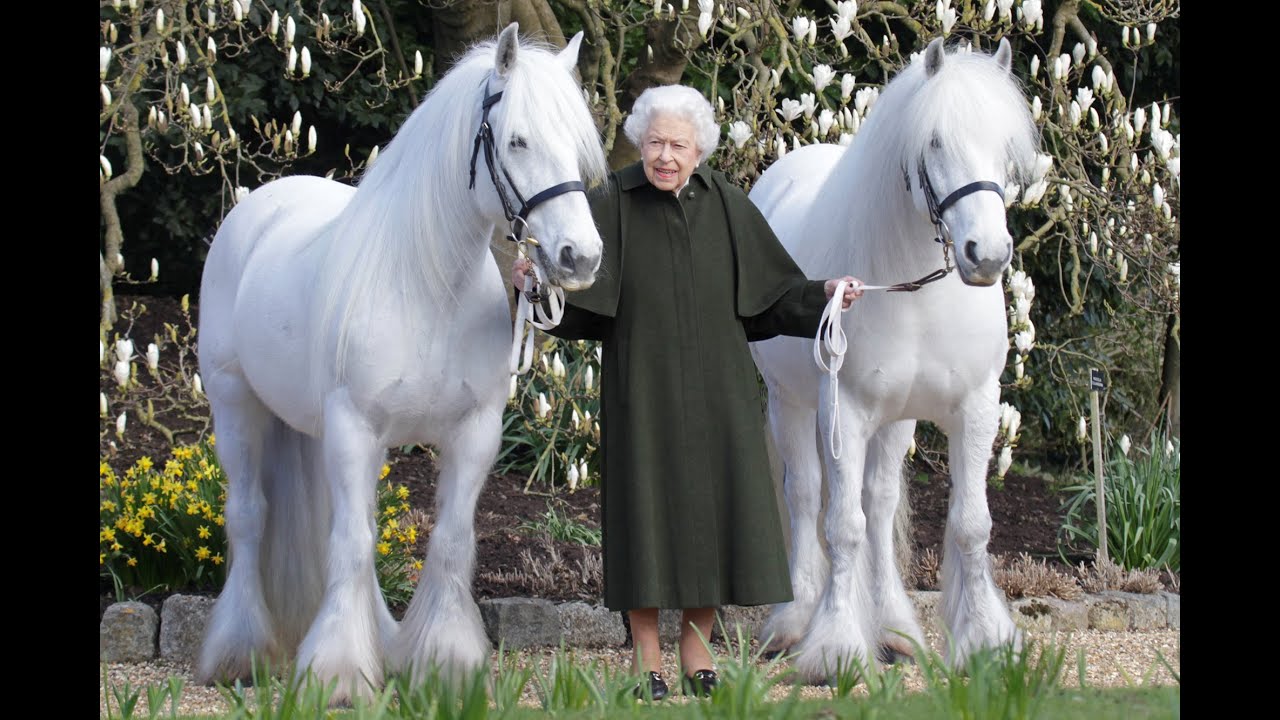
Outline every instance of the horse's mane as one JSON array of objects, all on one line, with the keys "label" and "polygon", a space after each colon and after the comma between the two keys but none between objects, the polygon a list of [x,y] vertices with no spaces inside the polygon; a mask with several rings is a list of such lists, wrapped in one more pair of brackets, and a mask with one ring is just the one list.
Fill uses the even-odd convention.
[{"label": "horse's mane", "polygon": [[[901,268],[905,247],[895,240],[906,230],[899,223],[914,210],[904,189],[903,168],[909,169],[914,179],[916,162],[936,139],[945,150],[1002,158],[1010,173],[1004,181],[1024,185],[1038,148],[1038,132],[1028,110],[1027,100],[1016,78],[983,53],[953,49],[949,50],[941,67],[933,77],[927,76],[923,52],[885,86],[853,143],[835,167],[823,190],[841,192],[841,202],[824,205],[813,221],[828,227],[846,227],[867,240],[855,243],[819,243],[811,248],[827,254],[819,260],[819,267],[857,267],[869,277],[878,279],[883,271]],[[872,238],[890,238],[896,241],[876,244],[875,251],[852,259],[850,252],[856,247],[866,249]]]},{"label": "horse's mane", "polygon": [[[482,152],[476,163],[476,190],[468,187],[473,142],[481,120],[480,106],[495,64],[496,40],[474,45],[435,85],[364,174],[350,202],[315,242],[315,250],[324,254],[316,282],[318,303],[314,310],[315,342],[325,343],[326,329],[338,320],[337,370],[340,378],[353,309],[375,294],[389,295],[413,313],[442,312],[456,302],[455,287],[469,279],[458,277],[458,271],[480,253],[488,253],[492,222],[476,213],[474,194],[491,182]],[[537,119],[522,128],[533,134],[528,143],[561,142],[541,138],[539,131],[568,132],[578,158],[583,181],[590,187],[606,177],[608,169],[595,124],[583,101],[582,90],[560,64],[555,52],[545,44],[522,41],[499,103],[490,113],[496,156],[502,163],[508,150],[511,123],[493,123],[494,117]],[[333,352],[332,348],[316,345],[316,352]],[[528,188],[526,195],[542,188]]]}]

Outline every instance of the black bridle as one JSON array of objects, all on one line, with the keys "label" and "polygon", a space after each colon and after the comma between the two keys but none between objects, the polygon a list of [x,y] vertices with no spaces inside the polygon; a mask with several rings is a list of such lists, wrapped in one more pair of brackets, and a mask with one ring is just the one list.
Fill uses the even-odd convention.
[{"label": "black bridle", "polygon": [[[523,242],[528,231],[527,218],[534,208],[546,201],[559,195],[574,191],[586,192],[584,183],[578,180],[563,182],[541,191],[526,200],[520,192],[505,167],[500,168],[506,180],[506,186],[500,179],[498,173],[499,164],[496,157],[494,136],[489,121],[489,110],[502,98],[503,92],[488,94],[488,85],[486,81],[485,97],[482,103],[483,116],[480,127],[475,137],[470,164],[470,176],[469,189],[475,189],[476,162],[479,151],[483,147],[486,164],[492,181],[501,200],[506,218],[511,225],[507,239],[517,243]],[[507,187],[521,205],[517,211],[507,191]],[[528,241],[537,246],[537,240],[529,236]]]},{"label": "black bridle", "polygon": [[[1004,191],[1000,185],[991,181],[976,181],[965,185],[955,190],[940,202],[929,178],[923,158],[919,158],[917,167],[919,186],[923,191],[931,220],[936,232],[935,241],[943,245],[944,267],[914,281],[900,283],[889,288],[887,292],[908,292],[918,290],[926,284],[942,279],[953,270],[951,254],[954,248],[954,244],[949,227],[942,218],[942,214],[959,200],[967,195],[984,190],[995,191],[1004,201]],[[903,170],[904,185],[909,194],[911,189],[909,173],[904,165]]]}]

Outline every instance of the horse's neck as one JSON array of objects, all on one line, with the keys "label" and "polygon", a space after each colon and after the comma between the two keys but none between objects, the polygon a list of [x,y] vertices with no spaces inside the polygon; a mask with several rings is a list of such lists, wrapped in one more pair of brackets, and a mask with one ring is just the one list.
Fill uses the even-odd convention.
[{"label": "horse's neck", "polygon": [[868,284],[890,284],[916,279],[942,266],[942,250],[939,244],[931,241],[935,230],[926,217],[917,211],[903,182],[900,168],[866,163],[864,157],[850,156],[834,168],[815,204],[817,208],[844,208],[834,213],[811,213],[816,222],[841,229],[837,234],[843,241],[824,243],[829,251],[822,263],[836,271],[845,268]]}]

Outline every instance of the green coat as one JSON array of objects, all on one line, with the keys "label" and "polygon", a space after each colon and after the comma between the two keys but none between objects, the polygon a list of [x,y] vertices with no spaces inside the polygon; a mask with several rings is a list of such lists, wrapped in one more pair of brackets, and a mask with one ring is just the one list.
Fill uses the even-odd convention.
[{"label": "green coat", "polygon": [[822,281],[807,281],[749,198],[720,173],[701,166],[678,197],[652,187],[638,162],[617,172],[590,196],[593,214],[604,241],[602,265],[593,287],[567,296],[565,316],[553,333],[564,338],[602,340],[601,395],[602,510],[605,604],[615,610],[652,607],[685,608],[779,603],[792,599],[783,535],[767,454],[761,390],[747,342],[783,334],[814,337],[826,300]]}]

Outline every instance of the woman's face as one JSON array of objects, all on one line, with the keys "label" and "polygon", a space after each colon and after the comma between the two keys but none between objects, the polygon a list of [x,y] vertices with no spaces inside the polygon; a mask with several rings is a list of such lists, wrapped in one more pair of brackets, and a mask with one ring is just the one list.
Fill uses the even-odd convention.
[{"label": "woman's face", "polygon": [[657,113],[653,117],[642,139],[641,151],[645,175],[651,184],[663,191],[676,192],[683,186],[697,166],[700,152],[695,143],[695,129],[692,123],[679,116]]}]

